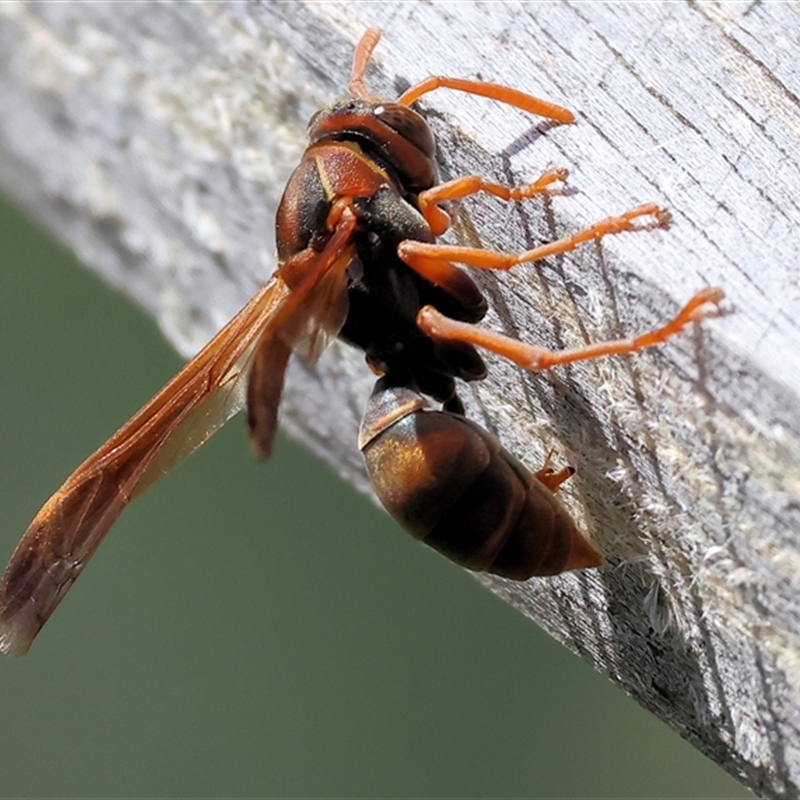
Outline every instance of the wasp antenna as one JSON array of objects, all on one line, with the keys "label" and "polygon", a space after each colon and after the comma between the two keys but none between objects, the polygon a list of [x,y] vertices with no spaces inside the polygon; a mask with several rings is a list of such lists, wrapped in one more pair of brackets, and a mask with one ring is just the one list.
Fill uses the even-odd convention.
[{"label": "wasp antenna", "polygon": [[364,76],[372,54],[380,39],[380,30],[373,28],[369,28],[363,34],[358,44],[354,54],[351,76],[348,89],[351,95],[358,98],[368,97],[368,93],[364,81]]},{"label": "wasp antenna", "polygon": [[575,118],[573,113],[567,109],[543,99],[502,85],[489,82],[439,76],[431,76],[402,93],[397,102],[408,107],[423,95],[439,88],[447,88],[489,98],[521,109],[530,113],[552,119],[564,123],[574,122]]}]

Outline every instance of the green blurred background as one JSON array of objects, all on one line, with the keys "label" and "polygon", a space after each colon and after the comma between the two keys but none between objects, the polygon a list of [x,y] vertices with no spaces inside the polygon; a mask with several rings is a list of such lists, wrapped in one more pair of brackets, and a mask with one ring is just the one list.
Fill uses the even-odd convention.
[{"label": "green blurred background", "polygon": [[[295,444],[281,439],[271,463],[254,464],[238,418],[197,454],[130,507],[25,659],[0,661],[0,797],[180,796],[459,797],[751,797],[749,793],[621,692],[464,573],[400,532],[388,518]],[[97,280],[20,213],[4,203],[0,207],[0,381],[3,414],[0,426],[0,559],[4,563],[30,519],[68,473],[155,392],[182,365],[149,318]]]}]

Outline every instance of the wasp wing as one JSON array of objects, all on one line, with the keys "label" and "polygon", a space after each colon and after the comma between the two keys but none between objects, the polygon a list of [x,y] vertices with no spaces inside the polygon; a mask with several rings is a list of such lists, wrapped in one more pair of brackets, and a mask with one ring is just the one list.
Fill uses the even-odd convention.
[{"label": "wasp wing", "polygon": [[349,306],[346,288],[346,268],[352,260],[351,248],[344,247],[330,270],[316,280],[314,293],[303,306],[302,313],[291,314],[280,328],[269,328],[263,332],[253,356],[247,391],[248,433],[256,456],[261,459],[268,458],[271,452],[277,427],[277,414],[286,364],[291,353],[296,351],[307,365],[313,364],[333,337],[337,335],[344,324]]},{"label": "wasp wing", "polygon": [[[246,382],[257,346],[260,350],[286,327],[289,345],[306,306],[316,307],[315,294],[318,285],[326,286],[328,273],[335,268],[342,276],[336,282],[344,292],[344,275],[354,221],[349,215],[319,253],[302,252],[303,263],[287,262],[219,334],[140,411],[70,475],[34,518],[13,554],[0,585],[0,651],[21,656],[78,576],[127,503],[206,441],[220,427],[244,406],[246,398]],[[272,379],[282,386],[285,359]]]}]

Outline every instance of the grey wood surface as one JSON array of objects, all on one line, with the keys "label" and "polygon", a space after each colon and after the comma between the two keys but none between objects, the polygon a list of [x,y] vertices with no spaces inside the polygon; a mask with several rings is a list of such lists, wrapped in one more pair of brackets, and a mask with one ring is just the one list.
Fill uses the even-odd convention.
[{"label": "grey wood surface", "polygon": [[[0,3],[0,188],[33,213],[106,279],[149,310],[178,350],[189,356],[243,304],[274,268],[272,217],[285,180],[302,152],[305,121],[345,89],[354,44],[367,24],[385,31],[367,78],[373,92],[387,97],[428,74],[479,76],[531,91],[576,110],[577,124],[553,126],[490,102],[441,90],[421,102],[439,139],[443,175],[477,173],[505,182],[524,183],[552,165],[570,168],[569,190],[516,207],[484,199],[464,203],[454,235],[457,241],[516,252],[647,200],[669,207],[675,220],[670,229],[622,235],[508,275],[479,275],[492,306],[489,326],[555,348],[631,334],[659,324],[701,285],[721,285],[727,293],[725,314],[644,355],[575,365],[548,376],[530,375],[492,358],[490,379],[465,392],[470,414],[534,468],[550,448],[579,471],[563,492],[564,502],[609,558],[604,569],[518,584],[481,577],[488,587],[537,622],[763,797],[800,795],[800,478],[800,350],[799,344],[800,88],[797,63],[800,5],[774,2],[572,3],[29,3]],[[371,378],[358,354],[335,342],[314,371],[294,365],[282,413],[283,425],[358,487],[368,489],[354,437]]]}]

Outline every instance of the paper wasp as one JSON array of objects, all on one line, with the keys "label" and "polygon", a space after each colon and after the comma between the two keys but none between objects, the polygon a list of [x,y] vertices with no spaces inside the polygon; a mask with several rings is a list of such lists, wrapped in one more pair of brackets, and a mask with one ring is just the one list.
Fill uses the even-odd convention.
[{"label": "paper wasp", "polygon": [[[208,439],[230,417],[246,406],[249,437],[259,458],[270,456],[285,370],[293,351],[312,363],[334,335],[364,351],[368,363],[380,376],[366,409],[359,440],[372,484],[386,508],[409,532],[463,566],[519,580],[600,565],[602,558],[553,496],[572,469],[529,471],[488,433],[465,418],[454,380],[478,381],[487,373],[476,347],[493,351],[532,371],[608,354],[629,353],[660,343],[703,315],[705,308],[723,298],[719,288],[702,289],[666,326],[638,337],[553,353],[477,327],[488,306],[476,283],[451,261],[477,268],[503,270],[571,249],[609,234],[636,229],[640,219],[663,223],[667,215],[655,205],[645,205],[518,256],[435,242],[451,223],[441,204],[485,191],[509,202],[529,199],[567,176],[565,170],[549,170],[530,186],[506,187],[472,176],[439,183],[432,130],[411,105],[423,94],[442,87],[479,95],[561,122],[574,121],[568,110],[512,89],[480,81],[432,77],[407,90],[395,103],[370,97],[363,78],[380,33],[368,29],[355,52],[348,97],[317,113],[308,124],[309,148],[289,180],[276,216],[278,268],[268,283],[186,367],[68,478],[38,513],[13,554],[0,585],[0,651],[23,654],[127,504]],[[441,410],[429,410],[427,396],[441,405]]]}]

